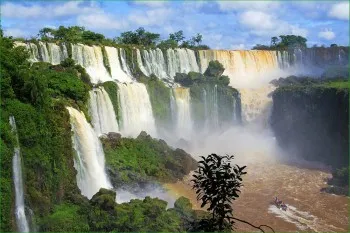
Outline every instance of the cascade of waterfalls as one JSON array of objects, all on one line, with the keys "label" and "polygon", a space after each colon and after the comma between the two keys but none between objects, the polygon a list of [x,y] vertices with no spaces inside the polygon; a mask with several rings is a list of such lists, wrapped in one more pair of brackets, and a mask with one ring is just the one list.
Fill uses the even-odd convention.
[{"label": "cascade of waterfalls", "polygon": [[176,132],[179,137],[185,138],[189,139],[191,136],[193,128],[192,120],[191,116],[190,97],[190,89],[181,87],[178,87],[173,89],[175,99],[177,116],[176,119]]},{"label": "cascade of waterfalls", "polygon": [[132,82],[132,77],[123,70],[119,59],[118,52],[117,48],[105,46],[107,47],[104,47],[108,58],[109,66],[111,70],[111,75],[113,79],[118,81],[121,82]]},{"label": "cascade of waterfalls", "polygon": [[108,177],[105,171],[105,163],[104,152],[100,141],[97,135],[91,126],[87,121],[83,113],[71,107],[67,107],[70,115],[70,120],[73,133],[72,140],[76,155],[74,158],[74,166],[77,171],[77,183],[80,190],[82,194],[90,199],[101,188],[111,188],[111,185],[108,179]]},{"label": "cascade of waterfalls", "polygon": [[97,46],[89,46],[81,44],[72,44],[72,58],[77,62],[75,63],[79,64],[84,67],[91,78],[91,82],[95,84],[102,82],[111,81],[113,80],[105,67],[103,61],[103,57],[101,49],[101,47]]},{"label": "cascade of waterfalls", "polygon": [[14,154],[12,162],[13,173],[13,177],[15,190],[15,213],[17,229],[20,232],[29,232],[29,226],[27,218],[25,211],[24,196],[23,179],[22,172],[22,168],[20,150],[15,120],[13,116],[10,116],[10,119],[9,119],[12,130],[16,135],[17,140],[17,144],[15,148],[14,149]]},{"label": "cascade of waterfalls", "polygon": [[121,131],[123,135],[128,136],[137,136],[141,131],[145,131],[154,137],[157,136],[156,127],[151,104],[147,90],[145,85],[141,83],[136,83],[124,84],[118,83],[118,93],[121,110],[122,120]]},{"label": "cascade of waterfalls", "polygon": [[118,124],[112,103],[107,92],[105,91],[103,87],[98,87],[100,88],[95,88],[89,92],[90,96],[90,114],[92,118],[92,123],[94,127],[96,134],[100,135],[104,133],[114,132],[118,132],[119,130]]}]

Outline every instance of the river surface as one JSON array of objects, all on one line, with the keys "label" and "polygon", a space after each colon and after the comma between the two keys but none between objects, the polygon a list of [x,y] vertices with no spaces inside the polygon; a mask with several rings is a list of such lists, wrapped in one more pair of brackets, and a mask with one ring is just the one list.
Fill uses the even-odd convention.
[{"label": "river surface", "polygon": [[[244,188],[243,186],[241,196],[233,203],[234,211],[234,216],[252,223],[256,225],[265,224],[270,226],[277,232],[297,231],[310,232],[349,232],[348,205],[349,197],[320,192],[320,189],[327,186],[325,180],[331,176],[331,173],[315,169],[298,167],[294,165],[289,165],[277,162],[269,162],[265,161],[253,163],[247,163],[247,174],[243,179]],[[191,188],[190,184],[191,174],[185,179],[174,184],[166,184],[169,194],[175,197],[185,196],[190,199],[195,209],[200,209],[200,204],[196,199],[195,193]],[[271,204],[272,200],[276,195],[289,206],[288,211],[283,211]],[[256,229],[241,223],[236,223],[236,231],[256,231]]]}]

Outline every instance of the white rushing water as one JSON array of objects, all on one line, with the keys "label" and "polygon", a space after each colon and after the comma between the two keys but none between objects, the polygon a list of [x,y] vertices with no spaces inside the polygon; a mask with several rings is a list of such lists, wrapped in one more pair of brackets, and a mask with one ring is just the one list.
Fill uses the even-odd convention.
[{"label": "white rushing water", "polygon": [[103,87],[98,87],[100,88],[95,88],[89,92],[90,96],[90,114],[92,118],[92,123],[98,136],[104,133],[114,132],[118,132],[119,130],[118,124],[113,106],[108,94]]},{"label": "white rushing water", "polygon": [[147,90],[145,85],[140,83],[120,84],[119,82],[118,87],[118,92],[120,105],[121,109],[122,119],[121,131],[124,136],[137,136],[141,131],[145,131],[154,137],[157,137],[157,133],[151,104]]},{"label": "white rushing water", "polygon": [[193,50],[185,49],[168,49],[164,55],[163,51],[159,49],[153,50],[137,50],[136,52],[137,56],[136,60],[140,69],[146,76],[150,76],[152,74],[156,75],[159,78],[172,80],[176,73],[187,73],[191,71],[199,72],[199,68],[196,59],[195,54]]},{"label": "white rushing water", "polygon": [[82,194],[90,199],[101,188],[111,188],[111,185],[108,179],[107,175],[105,171],[105,163],[104,152],[100,141],[97,135],[91,126],[87,121],[83,113],[71,107],[67,107],[70,115],[70,120],[73,133],[72,139],[76,155],[74,159],[74,166],[77,171],[77,183],[80,190]]},{"label": "white rushing water", "polygon": [[103,62],[103,57],[101,47],[97,46],[89,46],[81,44],[72,44],[72,58],[77,62],[75,63],[79,64],[84,67],[91,78],[91,82],[95,84],[108,81],[112,81],[113,80],[109,74]]},{"label": "white rushing water", "polygon": [[13,173],[13,177],[15,190],[15,211],[16,223],[18,232],[29,232],[29,226],[27,218],[25,211],[24,196],[23,180],[22,171],[22,166],[21,161],[20,148],[18,145],[18,139],[16,125],[15,120],[13,116],[10,116],[10,119],[9,119],[12,130],[16,135],[17,141],[17,145],[14,149],[14,154],[12,162]]},{"label": "white rushing water", "polygon": [[111,75],[113,79],[118,81],[121,82],[132,82],[132,77],[123,70],[119,59],[118,52],[117,48],[105,46],[107,47],[104,47],[107,55],[109,64],[111,71]]},{"label": "white rushing water", "polygon": [[181,87],[180,87],[173,89],[175,100],[176,106],[175,104],[176,114],[176,133],[178,137],[179,138],[190,139],[192,134],[193,127],[191,115],[190,94],[190,89]]},{"label": "white rushing water", "polygon": [[129,76],[132,77],[132,75],[130,69],[127,64],[126,59],[126,53],[124,49],[122,48],[119,49],[121,62],[123,71]]}]

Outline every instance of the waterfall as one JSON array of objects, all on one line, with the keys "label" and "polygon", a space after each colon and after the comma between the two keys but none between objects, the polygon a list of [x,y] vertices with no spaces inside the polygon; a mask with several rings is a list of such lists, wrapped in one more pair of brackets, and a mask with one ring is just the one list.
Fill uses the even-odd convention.
[{"label": "waterfall", "polygon": [[168,49],[167,52],[168,75],[173,78],[174,77],[176,73],[186,73],[186,74],[191,71],[198,72],[199,72],[199,68],[197,63],[196,58],[194,51],[187,49]]},{"label": "waterfall", "polygon": [[89,92],[90,96],[90,114],[92,118],[92,122],[95,131],[98,136],[104,133],[114,132],[118,132],[119,130],[118,124],[112,103],[107,92],[105,91],[103,87],[98,87],[100,88],[95,88]]},{"label": "waterfall", "polygon": [[205,88],[203,88],[203,94],[202,98],[204,103],[205,117],[205,127],[207,130],[214,129],[218,129],[219,127],[219,113],[218,98],[217,85],[213,85],[215,86],[208,86]]},{"label": "waterfall", "polygon": [[14,149],[14,154],[12,162],[13,173],[13,177],[15,189],[15,214],[16,218],[17,230],[20,232],[29,232],[29,226],[27,218],[25,211],[24,196],[23,184],[22,169],[20,150],[15,120],[13,116],[10,116],[9,120],[12,128],[12,131],[16,134],[17,144],[15,148]]},{"label": "waterfall", "polygon": [[84,67],[91,78],[91,82],[95,84],[102,82],[111,81],[113,80],[110,76],[104,65],[103,61],[103,57],[101,48],[98,46],[89,46],[81,44],[72,44],[72,57],[77,63]]},{"label": "waterfall", "polygon": [[229,76],[231,85],[234,86],[238,86],[249,85],[253,82],[257,82],[260,80],[258,79],[271,78],[271,74],[280,71],[278,61],[277,55],[276,51],[250,50],[252,51],[239,51],[217,50],[200,50],[199,55],[201,67],[200,69],[203,74],[208,66],[210,61],[217,60],[225,67],[224,75]]},{"label": "waterfall", "polygon": [[122,65],[122,68],[125,73],[129,76],[132,77],[132,75],[130,70],[127,64],[126,59],[126,53],[124,49],[120,48],[120,57]]},{"label": "waterfall", "polygon": [[190,89],[181,87],[178,87],[173,89],[175,98],[176,106],[177,117],[176,126],[176,132],[179,138],[185,138],[190,139],[192,132],[193,127],[192,122],[191,114],[190,99]]},{"label": "waterfall", "polygon": [[[156,75],[158,78],[163,79],[167,79],[169,78],[167,74],[166,65],[162,50],[161,51],[158,47],[157,49],[148,51],[144,50],[141,52],[137,49],[137,61],[141,71],[147,76],[149,76],[152,74]],[[143,64],[142,60],[146,61]],[[142,52],[142,57],[141,59],[141,54]]]},{"label": "waterfall", "polygon": [[242,111],[242,119],[243,123],[248,124],[254,123],[255,125],[264,127],[265,129],[268,125],[268,122],[272,105],[272,99],[269,94],[276,88],[270,85],[264,87],[258,88],[252,88],[238,89],[241,95]]},{"label": "waterfall", "polygon": [[67,58],[68,58],[68,54],[67,49],[65,45],[66,44],[62,44],[61,49],[60,46],[54,43],[47,43],[49,50],[50,57],[50,61],[49,62],[54,65],[60,64],[61,62]]},{"label": "waterfall", "polygon": [[118,55],[118,51],[116,48],[107,46],[105,47],[104,47],[108,58],[109,64],[111,71],[111,75],[114,80],[118,80],[120,82],[132,82],[132,77],[125,73],[121,66],[120,61]]},{"label": "waterfall", "polygon": [[141,83],[136,83],[124,84],[118,83],[118,93],[120,104],[122,116],[122,122],[121,131],[123,135],[128,136],[137,136],[141,131],[145,131],[154,137],[157,136],[155,121],[153,115],[152,108],[148,93],[145,85]]},{"label": "waterfall", "polygon": [[77,183],[80,190],[82,194],[90,199],[101,188],[111,188],[111,185],[108,179],[107,175],[105,171],[105,163],[104,152],[101,144],[98,137],[95,132],[91,126],[87,121],[83,113],[71,107],[67,107],[70,115],[70,120],[73,133],[72,140],[76,155],[74,158],[74,166],[77,171]]},{"label": "waterfall", "polygon": [[50,55],[47,48],[46,43],[39,41],[39,48],[41,57],[41,61],[45,62],[49,62],[49,63],[51,62],[50,57]]}]

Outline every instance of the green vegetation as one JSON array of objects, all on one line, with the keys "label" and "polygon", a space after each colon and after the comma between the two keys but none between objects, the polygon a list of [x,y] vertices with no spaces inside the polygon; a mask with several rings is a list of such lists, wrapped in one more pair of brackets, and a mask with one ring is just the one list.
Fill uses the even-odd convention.
[{"label": "green vegetation", "polygon": [[153,112],[156,122],[157,125],[162,126],[168,126],[171,119],[170,96],[170,88],[169,88],[160,80],[154,75],[152,74],[148,79],[144,79],[144,82],[146,85],[152,106]]},{"label": "green vegetation", "polygon": [[106,164],[111,175],[110,176],[113,184],[117,187],[127,183],[132,183],[155,180],[155,181],[166,182],[175,181],[181,178],[187,174],[192,170],[196,168],[196,163],[189,154],[180,149],[174,150],[167,145],[165,141],[152,138],[144,132],[141,132],[139,136],[135,139],[131,138],[121,138],[121,136],[117,134],[109,134],[109,138],[102,138],[103,147],[105,152]]},{"label": "green vegetation", "polygon": [[[174,80],[184,86],[190,88],[192,115],[194,117],[194,121],[197,127],[201,128],[207,119],[206,108],[213,108],[214,106],[218,106],[219,116],[219,124],[223,125],[226,123],[232,123],[233,118],[233,114],[240,115],[239,111],[240,107],[235,103],[240,103],[239,98],[239,92],[235,89],[229,86],[228,87],[230,81],[228,77],[222,74],[224,73],[224,66],[217,61],[210,61],[207,69],[203,74],[195,72],[189,72],[188,74],[176,73]],[[206,102],[208,106],[204,106]]]},{"label": "green vegetation", "polygon": [[121,125],[122,122],[121,109],[119,105],[118,94],[118,86],[115,82],[109,81],[107,82],[105,82],[102,84],[105,90],[108,94],[111,100],[119,125]]},{"label": "green vegetation", "polygon": [[14,116],[16,121],[23,166],[25,197],[26,202],[33,211],[35,216],[38,221],[49,214],[54,205],[59,204],[79,191],[75,182],[76,171],[73,166],[73,152],[71,140],[71,131],[68,113],[65,108],[67,104],[86,111],[86,103],[90,86],[82,81],[83,73],[79,72],[80,68],[73,65],[67,61],[64,65],[70,64],[69,67],[55,66],[45,63],[36,63],[31,65],[26,60],[29,56],[22,46],[14,48],[10,39],[1,36],[0,40],[1,58],[1,132],[1,193],[6,194],[1,196],[1,231],[10,231],[13,226],[13,213],[12,209],[14,198],[13,193],[12,169],[11,162],[13,154],[14,141],[9,126],[9,116]]},{"label": "green vegetation", "polygon": [[271,42],[270,46],[258,44],[251,49],[262,50],[284,50],[296,48],[305,48],[307,47],[306,43],[307,39],[301,36],[291,35],[280,35],[279,38],[275,36],[271,38]]},{"label": "green vegetation", "polygon": [[314,89],[324,90],[329,89],[336,89],[340,91],[343,90],[343,91],[347,91],[349,87],[349,82],[347,78],[332,78],[318,79],[307,77],[288,76],[290,77],[284,78],[280,78],[277,80],[273,80],[272,79],[271,84],[280,87],[274,91],[277,92],[282,92],[286,90],[295,90],[299,89],[300,90],[313,88]]},{"label": "green vegetation", "polygon": [[104,35],[87,30],[86,31],[84,27],[74,26],[69,27],[59,26],[59,28],[57,29],[50,28],[46,27],[40,30],[38,34],[38,38],[43,41],[61,41],[73,43],[78,43],[91,44],[98,43],[111,42],[111,40],[104,37]]}]

